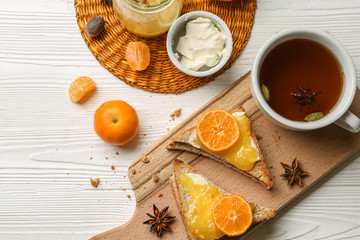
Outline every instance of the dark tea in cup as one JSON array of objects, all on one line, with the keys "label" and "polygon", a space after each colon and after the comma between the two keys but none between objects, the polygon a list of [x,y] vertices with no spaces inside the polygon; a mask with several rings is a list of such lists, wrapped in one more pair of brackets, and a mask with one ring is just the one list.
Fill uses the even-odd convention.
[{"label": "dark tea in cup", "polygon": [[266,100],[273,110],[285,118],[296,121],[308,121],[309,116],[322,117],[329,113],[338,101],[342,93],[343,85],[343,74],[340,64],[337,59],[331,51],[321,44],[311,40],[298,38],[285,41],[273,48],[266,56],[261,66],[260,73],[260,84],[263,88]]},{"label": "dark tea in cup", "polygon": [[303,27],[284,30],[277,33],[267,40],[259,50],[252,68],[250,85],[253,98],[262,113],[272,122],[289,130],[306,131],[319,129],[334,124],[354,133],[360,132],[360,118],[348,110],[354,99],[357,88],[357,76],[355,67],[351,57],[343,45],[328,33],[318,29]]}]

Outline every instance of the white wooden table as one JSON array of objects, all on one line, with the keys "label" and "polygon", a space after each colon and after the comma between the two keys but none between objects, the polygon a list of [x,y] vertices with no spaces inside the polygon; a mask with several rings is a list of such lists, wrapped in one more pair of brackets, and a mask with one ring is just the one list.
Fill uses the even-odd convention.
[{"label": "white wooden table", "polygon": [[[309,26],[328,31],[346,47],[353,58],[360,80],[360,0],[259,0],[252,34],[245,50],[231,69],[214,81],[201,88],[178,95],[159,95],[130,87],[115,77],[99,64],[85,45],[78,28],[72,0],[2,0],[0,7],[0,240],[15,239],[86,239],[96,234],[121,225],[131,218],[135,208],[135,200],[127,175],[127,169],[132,160],[153,142],[249,70],[260,46],[273,34],[284,29],[299,26]],[[306,193],[249,237],[249,239],[360,239],[360,154],[357,154]],[[113,99],[121,99],[129,103],[137,110],[140,120],[140,129],[137,139],[124,147],[116,147],[105,144],[94,133],[92,122],[94,112],[101,103]],[[76,78],[84,75],[92,77],[97,82],[97,91],[83,104],[75,104],[70,101],[67,93],[70,82]],[[178,107],[182,108],[182,115],[172,122],[168,114]],[[100,177],[101,183],[96,190],[89,183],[89,177]],[[115,166],[115,172],[110,169],[111,165]]]}]

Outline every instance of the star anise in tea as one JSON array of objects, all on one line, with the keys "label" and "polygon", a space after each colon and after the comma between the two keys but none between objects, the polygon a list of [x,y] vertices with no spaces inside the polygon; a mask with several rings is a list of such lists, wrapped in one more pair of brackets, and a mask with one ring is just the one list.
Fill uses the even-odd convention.
[{"label": "star anise in tea", "polygon": [[155,205],[154,203],[153,206],[154,216],[148,213],[147,214],[150,218],[150,219],[142,223],[144,224],[151,225],[150,230],[151,233],[155,228],[156,234],[157,232],[157,237],[161,237],[162,233],[165,231],[169,231],[171,232],[169,225],[175,218],[174,216],[168,216],[168,210],[169,206],[168,206],[164,208],[160,211],[159,210]]},{"label": "star anise in tea", "polygon": [[109,5],[107,6],[112,6],[112,0],[100,0],[100,4],[103,4],[105,1],[105,4]]},{"label": "star anise in tea", "polygon": [[310,89],[310,88],[305,89],[301,87],[298,87],[298,92],[294,93],[291,93],[292,96],[296,98],[296,103],[300,105],[300,110],[301,110],[307,105],[316,105],[316,96],[317,96],[322,93],[320,92],[312,92]]},{"label": "star anise in tea", "polygon": [[291,185],[294,181],[298,183],[301,187],[302,186],[302,182],[301,177],[309,175],[309,173],[303,170],[299,167],[299,164],[296,157],[293,161],[291,166],[281,162],[282,167],[285,169],[285,173],[280,176],[288,178],[288,185]]}]

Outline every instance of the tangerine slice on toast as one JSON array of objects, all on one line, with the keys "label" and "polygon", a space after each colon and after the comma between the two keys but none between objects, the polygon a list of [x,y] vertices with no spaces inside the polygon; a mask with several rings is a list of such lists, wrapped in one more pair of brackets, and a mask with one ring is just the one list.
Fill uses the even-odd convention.
[{"label": "tangerine slice on toast", "polygon": [[198,122],[196,128],[197,132],[197,136],[200,141],[205,147],[214,152],[219,152],[228,149],[235,144],[238,139],[239,139],[240,133],[239,127],[236,118],[230,113],[222,109],[215,109],[217,110],[212,110],[205,113]]},{"label": "tangerine slice on toast", "polygon": [[238,195],[228,195],[221,198],[213,205],[212,212],[213,221],[217,228],[225,234],[229,236],[237,236],[245,233],[252,223],[253,219],[252,209],[249,203],[242,197]]}]

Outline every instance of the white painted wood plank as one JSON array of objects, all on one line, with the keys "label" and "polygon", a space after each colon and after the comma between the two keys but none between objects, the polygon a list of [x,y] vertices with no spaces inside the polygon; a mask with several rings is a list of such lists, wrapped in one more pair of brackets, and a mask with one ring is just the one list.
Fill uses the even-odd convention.
[{"label": "white painted wood plank", "polygon": [[[125,223],[132,215],[135,208],[135,201],[127,175],[127,167],[137,155],[166,132],[249,70],[259,48],[274,33],[290,27],[307,26],[319,28],[329,32],[345,45],[353,59],[360,80],[360,0],[333,1],[317,1],[307,0],[301,1],[259,0],[253,32],[247,47],[234,66],[216,80],[199,89],[175,96],[154,94],[130,87],[114,77],[98,63],[87,48],[78,30],[72,0],[15,0],[2,2],[0,11],[0,239],[86,239],[93,235]],[[248,239],[358,239],[360,235],[360,157],[358,153],[338,170],[284,210],[274,219],[268,222]],[[92,127],[92,117],[95,110],[102,102],[112,99],[122,99],[134,106],[138,112],[141,121],[139,134],[136,140],[125,147],[113,147],[102,142],[95,134]],[[97,91],[82,105],[71,103],[66,94],[71,80],[83,75],[90,76],[97,82]],[[168,115],[177,107],[182,107],[182,116],[173,122]],[[96,190],[89,185],[89,177],[99,177],[102,183]],[[117,167],[111,172],[110,165]]]}]

